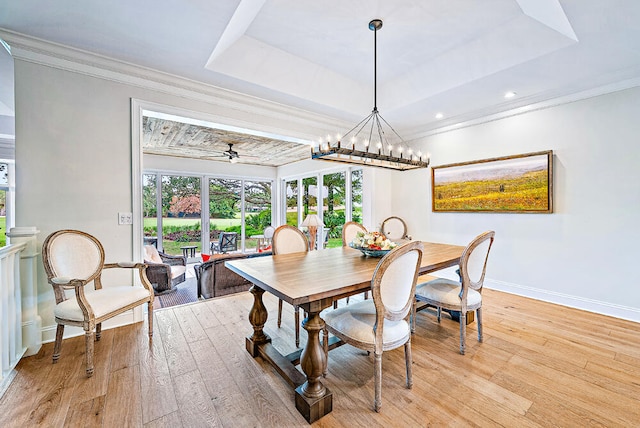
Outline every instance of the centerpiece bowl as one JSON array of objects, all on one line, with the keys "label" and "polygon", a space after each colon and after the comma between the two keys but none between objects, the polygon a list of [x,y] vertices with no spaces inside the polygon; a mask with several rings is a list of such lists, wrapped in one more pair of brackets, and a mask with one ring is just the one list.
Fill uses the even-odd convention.
[{"label": "centerpiece bowl", "polygon": [[352,243],[349,244],[350,247],[360,251],[365,255],[371,257],[382,257],[391,251],[391,249],[384,250],[380,249],[372,249],[365,247],[357,246]]}]

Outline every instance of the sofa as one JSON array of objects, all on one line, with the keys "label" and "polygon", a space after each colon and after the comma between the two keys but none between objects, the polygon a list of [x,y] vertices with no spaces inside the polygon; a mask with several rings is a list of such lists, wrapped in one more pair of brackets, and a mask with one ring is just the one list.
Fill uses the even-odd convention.
[{"label": "sofa", "polygon": [[225,265],[225,261],[243,258],[270,256],[272,252],[262,252],[260,253],[235,253],[214,255],[207,261],[194,267],[197,280],[197,290],[198,296],[206,299],[246,291],[253,285],[247,280],[228,269]]}]

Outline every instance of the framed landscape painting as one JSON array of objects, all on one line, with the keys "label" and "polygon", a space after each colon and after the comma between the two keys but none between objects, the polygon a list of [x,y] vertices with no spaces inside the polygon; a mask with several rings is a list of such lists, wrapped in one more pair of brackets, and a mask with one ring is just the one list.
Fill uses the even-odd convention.
[{"label": "framed landscape painting", "polygon": [[552,213],[553,151],[546,151],[432,167],[432,212],[493,212],[516,213]]}]

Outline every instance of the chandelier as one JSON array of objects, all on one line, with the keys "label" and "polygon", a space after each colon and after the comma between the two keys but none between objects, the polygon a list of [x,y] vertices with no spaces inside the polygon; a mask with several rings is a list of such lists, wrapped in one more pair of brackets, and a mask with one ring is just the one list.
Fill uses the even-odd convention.
[{"label": "chandelier", "polygon": [[[348,141],[347,137],[351,138],[351,145],[343,146],[340,136],[336,137],[336,142],[332,145],[328,136],[326,145],[321,142],[317,149],[311,149],[312,159],[322,160],[378,167],[396,170],[409,170],[428,167],[429,163],[428,156],[423,161],[422,154],[415,154],[410,150],[404,154],[403,140],[399,135],[380,114],[377,107],[377,32],[384,23],[379,19],[370,20],[368,27],[374,32],[374,105],[371,113],[345,134],[342,138]],[[397,141],[395,148],[388,136]],[[385,128],[391,131],[386,133]],[[364,137],[359,137],[361,133]],[[394,156],[394,151],[398,154]]]}]

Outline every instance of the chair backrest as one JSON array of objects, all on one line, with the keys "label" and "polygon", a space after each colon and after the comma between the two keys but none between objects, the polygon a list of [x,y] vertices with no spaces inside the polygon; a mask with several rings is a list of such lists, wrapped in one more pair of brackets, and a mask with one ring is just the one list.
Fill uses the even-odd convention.
[{"label": "chair backrest", "polygon": [[[96,287],[100,287],[99,278],[104,265],[104,250],[100,242],[93,236],[79,230],[60,230],[49,235],[44,241],[42,254],[45,271],[49,280],[56,277],[64,277],[89,281],[96,280]],[[58,292],[55,299],[58,300]]]},{"label": "chair backrest", "polygon": [[273,238],[274,233],[276,228],[270,225],[266,227],[263,232],[263,236],[265,239],[269,239]]},{"label": "chair backrest", "polygon": [[461,299],[466,299],[468,287],[481,292],[485,276],[488,257],[494,240],[495,235],[495,231],[487,231],[474,238],[471,242],[465,249],[462,254],[460,261],[460,271],[462,283]]},{"label": "chair backrest", "polygon": [[159,263],[163,263],[163,261],[158,252],[158,251],[155,246],[151,245],[145,245],[144,248],[144,260],[148,262]]},{"label": "chair backrest", "polygon": [[395,216],[391,216],[384,220],[381,226],[381,231],[385,236],[387,238],[393,241],[401,240],[407,238],[407,227],[405,222],[400,218]]},{"label": "chair backrest", "polygon": [[[421,241],[414,241],[398,247],[390,252],[381,259],[374,272],[371,284],[372,294],[376,310],[377,326],[381,326],[384,319],[395,321],[408,318],[413,303],[419,268],[421,264],[423,245]],[[376,328],[376,336],[380,335],[380,342],[382,338],[382,328]]]},{"label": "chair backrest", "polygon": [[238,250],[237,249],[237,232],[221,232],[219,239],[220,252],[234,251]]},{"label": "chair backrest", "polygon": [[309,251],[309,243],[307,237],[298,228],[288,225],[282,225],[275,230],[272,241],[272,251],[274,255],[281,254],[285,254],[297,252],[304,252]]},{"label": "chair backrest", "polygon": [[342,246],[348,246],[350,242],[352,242],[358,232],[362,232],[366,233],[367,229],[359,223],[352,221],[344,224],[342,231]]}]

